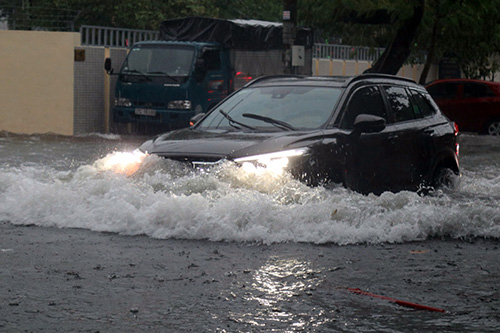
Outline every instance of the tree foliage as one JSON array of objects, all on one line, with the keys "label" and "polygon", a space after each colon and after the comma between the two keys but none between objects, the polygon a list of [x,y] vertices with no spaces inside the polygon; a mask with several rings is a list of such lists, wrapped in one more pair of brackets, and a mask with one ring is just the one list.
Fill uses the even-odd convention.
[{"label": "tree foliage", "polygon": [[276,22],[281,21],[282,17],[283,0],[255,0],[251,1],[247,0],[215,0],[214,2],[219,11],[220,18],[229,19],[253,19]]},{"label": "tree foliage", "polygon": [[[411,43],[404,49],[409,52],[406,62],[413,63],[426,63],[420,81],[424,84],[431,64],[435,63],[445,55],[452,55],[466,77],[479,78],[491,77],[500,67],[498,56],[500,49],[500,0],[481,1],[475,0],[426,0],[422,19]],[[378,1],[364,0],[337,0],[333,1],[311,0],[299,0],[299,17],[304,25],[309,25],[321,29],[321,37],[325,40],[355,45],[378,47],[391,47],[400,31],[409,20],[413,12],[413,7],[420,0],[382,0]]]},{"label": "tree foliage", "polygon": [[456,59],[466,77],[475,78],[487,78],[499,69],[499,64],[497,56],[500,51],[500,0],[487,1],[467,0],[458,1],[446,0],[434,0],[436,6],[439,10],[439,16],[435,17],[438,22],[438,30],[437,37],[438,43],[434,46],[437,50],[438,56],[447,53]]},{"label": "tree foliage", "polygon": [[[41,29],[54,30],[62,29],[59,25],[54,24],[55,21],[63,20],[69,23],[74,29],[78,29],[81,24],[137,29],[158,30],[162,20],[190,16],[201,16],[221,18],[231,18],[254,19],[277,21],[281,20],[281,0],[191,0],[90,0],[0,0],[0,10],[3,16],[9,17],[10,28],[17,29],[31,30],[36,27]],[[63,17],[64,13],[71,13]]]},{"label": "tree foliage", "polygon": [[37,27],[41,29],[54,30],[59,27],[52,23],[36,19],[47,17],[49,12],[51,21],[61,20],[62,12],[70,12],[74,13],[72,17],[65,17],[74,29],[78,29],[81,24],[138,29],[157,30],[162,20],[187,16],[202,16],[219,17],[219,11],[213,0],[172,0],[166,1],[156,0],[30,0],[0,0],[0,9],[5,16],[9,16],[9,27],[27,30]]},{"label": "tree foliage", "polygon": [[420,0],[413,3],[412,14],[406,19],[401,21],[400,25],[391,41],[381,56],[368,71],[395,75],[397,73],[409,56],[411,52],[411,45],[417,34],[417,31],[424,14],[425,0]]}]

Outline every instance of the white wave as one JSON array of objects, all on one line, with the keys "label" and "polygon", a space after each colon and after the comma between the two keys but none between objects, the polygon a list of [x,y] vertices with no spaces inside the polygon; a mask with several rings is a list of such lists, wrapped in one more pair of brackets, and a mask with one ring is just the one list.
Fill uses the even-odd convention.
[{"label": "white wave", "polygon": [[[33,164],[16,167],[0,167],[0,219],[15,224],[31,224],[64,228],[82,228],[131,235],[144,234],[157,238],[209,239],[214,241],[277,242],[302,242],[347,244],[360,243],[405,242],[425,239],[429,237],[500,237],[500,209],[490,197],[500,189],[500,179],[485,179],[475,174],[463,178],[461,193],[421,197],[412,192],[388,193],[364,196],[339,186],[331,189],[321,187],[311,188],[286,176],[277,178],[266,175],[246,175],[239,169],[228,165],[208,173],[196,173],[176,163],[149,156],[140,170],[130,177],[102,169],[102,163],[82,166],[73,171],[62,171],[46,165]],[[477,191],[484,194],[478,198]]]},{"label": "white wave", "polygon": [[85,134],[77,135],[74,137],[79,137],[83,138],[88,137],[96,137],[101,138],[107,140],[119,140],[123,137],[122,136],[118,134],[106,133],[107,134],[101,133],[89,133]]}]

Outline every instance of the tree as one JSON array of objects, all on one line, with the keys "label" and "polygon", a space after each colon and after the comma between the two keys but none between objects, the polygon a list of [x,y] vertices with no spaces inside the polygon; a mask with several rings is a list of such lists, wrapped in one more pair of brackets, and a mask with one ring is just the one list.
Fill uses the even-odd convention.
[{"label": "tree", "polygon": [[[423,85],[426,83],[428,74],[433,63],[434,63],[439,51],[438,44],[439,46],[439,33],[442,25],[442,21],[445,16],[445,12],[441,5],[443,0],[428,0],[427,4],[431,7],[425,12],[429,14],[424,19],[423,27],[431,27],[427,34],[421,33],[419,37],[422,42],[418,42],[418,45],[425,45],[427,53],[427,57],[419,80],[419,83]],[[425,39],[421,37],[425,35]],[[428,35],[430,30],[430,36]]]},{"label": "tree", "polygon": [[[0,0],[0,15],[8,18],[10,29],[17,29],[30,30],[36,27],[47,30],[77,30],[81,24],[151,30],[158,30],[162,20],[188,16],[203,16],[219,18],[231,18],[254,19],[273,21],[281,21],[282,5],[282,0],[167,0],[109,0],[105,1],[99,0]],[[64,28],[60,22],[66,23]]]},{"label": "tree", "polygon": [[449,0],[428,0],[428,4],[418,40],[419,49],[428,55],[419,82],[425,84],[430,66],[445,55],[450,56],[459,66],[466,77],[473,78],[484,78],[493,76],[498,69],[499,64],[496,56],[500,50],[500,0],[486,1],[463,0],[459,1]]},{"label": "tree", "polygon": [[[496,59],[500,51],[500,0],[486,1],[463,0],[458,3],[452,3],[451,7],[456,15],[445,17],[447,30],[443,35],[442,41],[445,45],[447,50],[453,51],[462,71],[466,77],[473,78],[486,78],[494,75],[499,65]],[[453,35],[453,39],[448,37]]]},{"label": "tree", "polygon": [[68,8],[63,1],[47,0],[27,1],[29,0],[0,0],[0,18],[6,20],[10,29],[27,30],[52,30],[73,31],[75,27],[74,23],[79,14],[79,10]]},{"label": "tree", "polygon": [[425,0],[416,0],[413,5],[413,12],[411,16],[406,19],[402,20],[400,26],[397,31],[392,40],[378,60],[373,65],[368,71],[369,72],[382,73],[395,75],[403,65],[411,52],[411,47],[412,43],[416,37],[417,31],[424,14]]},{"label": "tree", "polygon": [[93,0],[68,0],[72,7],[81,8],[81,12],[77,24],[97,25],[150,30],[158,30],[162,20],[188,16],[206,16],[217,17],[219,14],[218,10],[211,0],[171,0],[167,1],[157,0],[113,0],[109,1]]},{"label": "tree", "polygon": [[[95,0],[0,0],[0,10],[4,16],[8,17],[10,29],[17,29],[30,30],[37,28],[48,30],[77,30],[81,24],[152,30],[158,30],[162,20],[186,16],[203,16],[218,17],[219,11],[212,0],[171,0],[167,1],[157,0],[111,0],[105,1]],[[56,23],[60,21],[69,22],[70,27],[63,29]],[[73,14],[68,17],[67,13]]]},{"label": "tree", "polygon": [[424,15],[425,1],[421,0],[404,1],[398,0],[373,1],[363,0],[344,1],[340,0],[325,2],[318,0],[309,1],[303,0],[299,9],[300,14],[306,14],[301,17],[305,25],[311,25],[322,28],[324,32],[347,44],[377,47],[385,47],[385,51],[372,67],[369,72],[396,74],[409,56],[413,48],[413,42],[417,35],[419,25]]},{"label": "tree", "polygon": [[253,19],[276,22],[280,22],[282,19],[283,0],[255,0],[251,1],[247,0],[215,0],[215,5],[219,10],[219,18],[230,19]]}]

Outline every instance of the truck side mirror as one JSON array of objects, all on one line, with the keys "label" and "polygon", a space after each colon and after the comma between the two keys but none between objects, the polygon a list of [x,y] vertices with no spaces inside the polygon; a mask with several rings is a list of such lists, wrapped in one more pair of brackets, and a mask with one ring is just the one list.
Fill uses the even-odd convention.
[{"label": "truck side mirror", "polygon": [[106,58],[104,64],[104,68],[108,74],[112,74],[113,72],[112,63],[111,58],[107,57],[109,58]]}]

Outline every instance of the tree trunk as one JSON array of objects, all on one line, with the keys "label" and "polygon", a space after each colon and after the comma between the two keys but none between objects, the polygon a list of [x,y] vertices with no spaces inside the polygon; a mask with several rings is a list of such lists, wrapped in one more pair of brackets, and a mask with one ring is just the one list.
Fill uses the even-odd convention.
[{"label": "tree trunk", "polygon": [[412,16],[402,24],[402,25],[398,30],[393,40],[380,57],[371,68],[365,71],[371,73],[396,74],[402,66],[410,53],[410,46],[416,35],[418,27],[423,17],[425,2],[425,0],[414,0],[417,2],[414,6],[414,11]]},{"label": "tree trunk", "polygon": [[427,78],[429,72],[435,56],[436,50],[435,51],[436,46],[437,38],[438,31],[441,18],[439,9],[440,1],[436,0],[434,4],[435,10],[436,10],[433,27],[430,44],[428,49],[426,62],[422,71],[421,75],[419,79],[419,84],[424,85],[426,84]]}]

